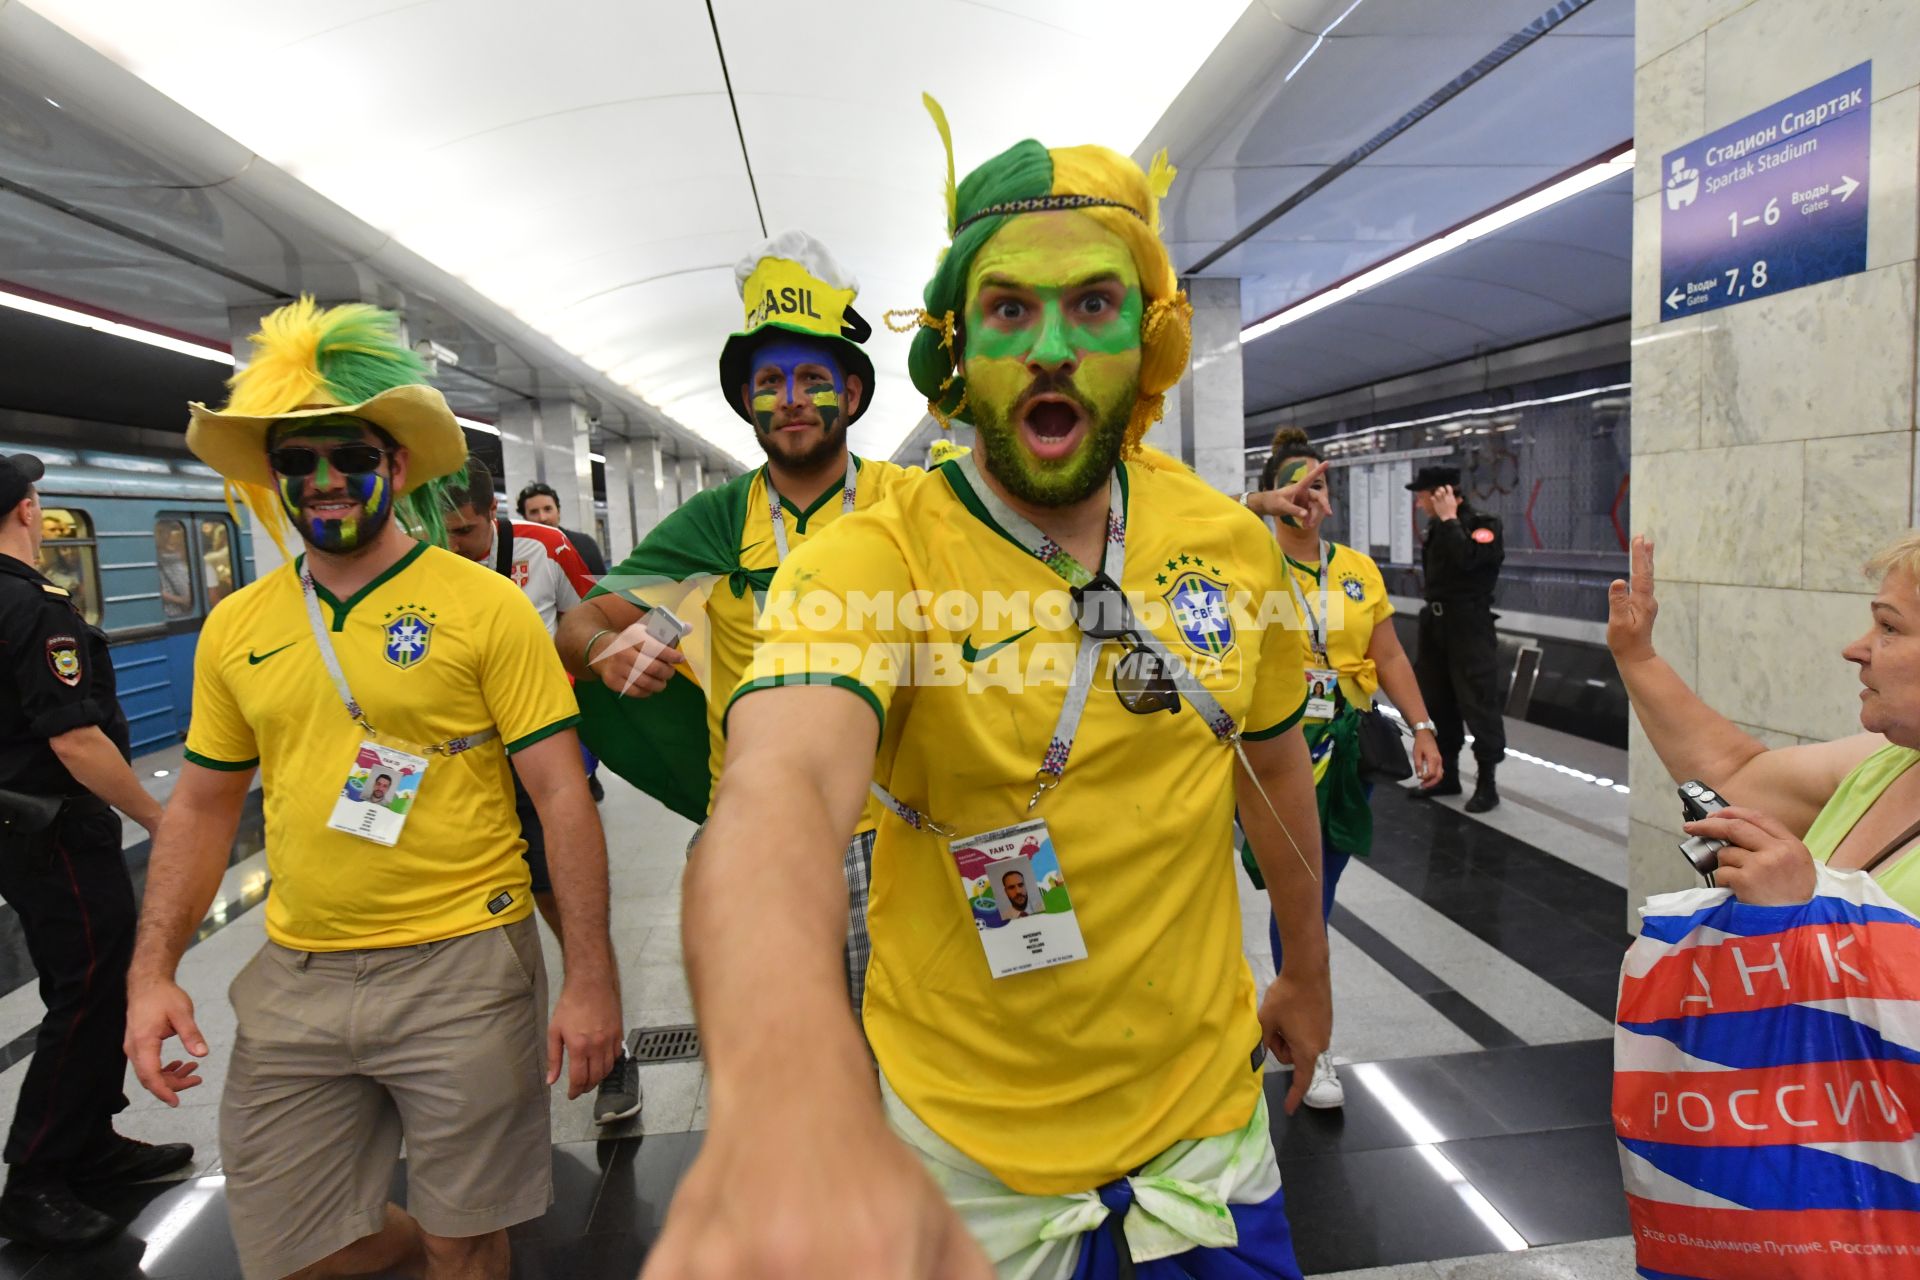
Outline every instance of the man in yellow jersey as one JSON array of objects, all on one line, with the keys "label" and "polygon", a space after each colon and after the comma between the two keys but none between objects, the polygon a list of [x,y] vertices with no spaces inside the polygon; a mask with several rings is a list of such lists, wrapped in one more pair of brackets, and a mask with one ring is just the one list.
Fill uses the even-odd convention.
[{"label": "man in yellow jersey", "polygon": [[[772,584],[755,661],[729,704],[727,764],[686,890],[685,946],[717,1105],[645,1275],[900,1277],[1296,1277],[1263,1087],[1266,1052],[1308,1067],[1331,1034],[1326,945],[1315,882],[1320,845],[1309,765],[1297,726],[1304,707],[1303,650],[1278,548],[1256,516],[1140,442],[1187,363],[1189,309],[1154,228],[1170,174],[1096,146],[1049,150],[1029,139],[988,162],[959,185],[948,208],[951,244],[926,292],[911,369],[936,414],[969,417],[976,445],[796,551]],[[828,867],[865,806],[871,778],[887,793],[875,847],[864,1029],[881,1077],[876,1092],[860,1037],[837,1002],[832,948],[839,888]],[[1268,882],[1288,965],[1261,1000],[1243,954],[1230,832],[1236,803]],[[1026,913],[1004,885],[1019,868]]]},{"label": "man in yellow jersey", "polygon": [[[762,468],[694,497],[663,520],[563,623],[556,640],[565,664],[578,679],[584,737],[601,760],[621,776],[694,821],[703,821],[723,756],[722,715],[728,695],[746,671],[755,645],[754,616],[775,570],[787,555],[848,512],[876,505],[909,472],[893,464],[856,457],[848,449],[847,430],[871,405],[872,363],[860,346],[871,329],[852,307],[858,284],[820,242],[802,232],[789,231],[767,241],[736,263],[735,278],[745,306],[745,325],[728,339],[720,358],[720,383],[736,413],[752,425],[768,460]],[[845,850],[843,866],[848,898],[845,974],[853,1005],[859,1007],[867,954],[865,919],[876,805],[863,819]],[[647,633],[643,612],[662,604],[693,627],[680,646],[667,646]]]},{"label": "man in yellow jersey", "polygon": [[[188,447],[241,489],[258,520],[293,524],[305,553],[220,602],[201,632],[185,765],[155,841],[130,981],[127,1050],[143,1085],[173,1106],[192,1069],[160,1066],[160,1045],[176,1034],[195,1059],[209,1052],[176,965],[217,889],[252,771],[261,770],[270,889],[266,944],[230,988],[237,1026],[221,1105],[220,1138],[231,1226],[246,1278],[396,1273],[503,1278],[510,1272],[506,1227],[544,1214],[552,1196],[548,1090],[570,1054],[570,1095],[589,1089],[612,1065],[621,1021],[613,986],[603,837],[582,773],[571,693],[538,614],[512,581],[415,536],[439,534],[440,481],[464,464],[464,435],[387,313],[356,304],[321,312],[306,298],[267,317],[224,412],[193,405]],[[565,920],[566,979],[544,1038],[545,981],[509,771],[522,777],[545,825],[554,892]],[[401,1142],[407,1150],[408,1211],[387,1202]]]}]

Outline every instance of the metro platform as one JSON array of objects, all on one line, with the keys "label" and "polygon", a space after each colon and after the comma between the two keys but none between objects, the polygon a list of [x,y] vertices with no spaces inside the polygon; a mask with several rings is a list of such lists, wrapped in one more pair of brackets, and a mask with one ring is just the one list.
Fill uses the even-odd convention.
[{"label": "metro platform", "polygon": [[[1579,778],[1625,778],[1625,753],[1511,719],[1500,809],[1473,818],[1458,800],[1418,801],[1391,787],[1375,795],[1376,851],[1344,874],[1331,929],[1337,1053],[1347,1097],[1342,1111],[1281,1114],[1286,1077],[1269,1079],[1275,1135],[1300,1262],[1307,1275],[1357,1280],[1581,1280],[1632,1275],[1632,1250],[1609,1111],[1611,1010],[1627,931],[1625,803],[1615,789]],[[52,1256],[15,1243],[0,1247],[0,1279],[237,1278],[217,1146],[217,1105],[234,1028],[225,988],[265,939],[259,906],[268,887],[256,805],[251,805],[215,907],[179,970],[213,1050],[200,1086],[171,1111],[129,1081],[121,1131],[147,1141],[193,1141],[198,1157],[181,1180],[134,1187],[97,1203],[129,1224],[124,1235],[88,1251]],[[559,1085],[553,1095],[555,1202],[545,1217],[512,1230],[515,1277],[633,1280],[707,1127],[706,1073],[698,1060],[642,1065],[645,1106],[637,1120],[602,1131],[591,1121],[592,1094],[570,1102]],[[624,835],[611,852],[613,939],[621,961],[630,1029],[691,1023],[691,1001],[680,958],[680,880],[690,825],[617,779],[606,776],[605,826]],[[0,911],[0,1104],[10,1114],[42,1010],[12,912]],[[1243,934],[1257,983],[1269,981],[1264,896],[1242,880]],[[178,749],[135,762],[141,777],[163,794],[179,761]],[[145,879],[145,835],[130,823],[127,852],[139,888]],[[543,932],[550,972],[559,974],[558,946]]]}]

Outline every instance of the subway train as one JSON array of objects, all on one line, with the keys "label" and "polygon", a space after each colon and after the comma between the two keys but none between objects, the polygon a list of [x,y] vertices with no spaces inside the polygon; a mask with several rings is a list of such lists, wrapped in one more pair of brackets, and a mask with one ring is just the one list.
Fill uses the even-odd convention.
[{"label": "subway train", "polygon": [[202,623],[214,604],[255,576],[248,517],[243,506],[230,512],[219,476],[178,448],[176,458],[154,453],[51,446],[30,440],[0,442],[0,453],[30,452],[44,460],[47,474],[39,485],[45,536],[37,568],[70,592],[89,622],[104,629],[111,644],[120,700],[129,722],[131,745],[136,756],[184,739],[192,698],[194,655]]}]

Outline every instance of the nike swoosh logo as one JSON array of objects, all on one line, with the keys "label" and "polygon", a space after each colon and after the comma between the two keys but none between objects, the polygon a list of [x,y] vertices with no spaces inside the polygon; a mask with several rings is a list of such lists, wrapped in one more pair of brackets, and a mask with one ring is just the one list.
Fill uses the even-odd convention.
[{"label": "nike swoosh logo", "polygon": [[256,665],[289,647],[295,642],[290,642],[264,654],[257,654],[249,649],[248,660],[250,665]]},{"label": "nike swoosh logo", "polygon": [[977,650],[972,643],[970,634],[962,640],[961,655],[964,661],[970,665],[989,656],[1008,645],[1012,644],[1036,628],[1031,626],[1021,632]]},{"label": "nike swoosh logo", "polygon": [[763,539],[739,548],[736,554],[743,557],[756,548],[763,544],[766,541]]}]

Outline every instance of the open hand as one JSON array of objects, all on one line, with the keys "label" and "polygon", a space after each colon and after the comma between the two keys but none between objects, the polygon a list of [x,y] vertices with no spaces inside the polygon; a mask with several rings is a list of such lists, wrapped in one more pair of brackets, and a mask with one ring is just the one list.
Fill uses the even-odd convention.
[{"label": "open hand", "polygon": [[157,1098],[171,1107],[179,1106],[179,1093],[200,1083],[197,1062],[172,1061],[162,1066],[159,1053],[165,1040],[177,1035],[187,1053],[196,1059],[205,1058],[210,1050],[195,1021],[193,1001],[177,983],[170,981],[143,981],[130,986],[126,1029],[122,1047],[141,1084]]},{"label": "open hand", "polygon": [[1643,535],[1632,540],[1630,556],[1630,582],[1616,580],[1609,586],[1607,643],[1618,665],[1641,661],[1654,657],[1653,633],[1658,607],[1655,596],[1654,543]]}]

